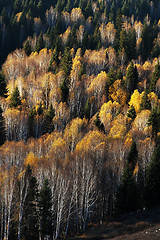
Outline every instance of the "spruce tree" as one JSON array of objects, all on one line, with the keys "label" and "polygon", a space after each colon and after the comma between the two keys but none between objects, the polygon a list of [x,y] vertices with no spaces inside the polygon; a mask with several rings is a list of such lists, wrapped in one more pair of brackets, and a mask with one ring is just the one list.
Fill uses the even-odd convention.
[{"label": "spruce tree", "polygon": [[35,130],[34,132],[35,128],[35,121],[36,111],[34,107],[33,109],[31,109],[29,116],[28,122],[29,130],[29,136],[27,137],[34,137],[34,134]]},{"label": "spruce tree", "polygon": [[100,113],[97,113],[96,118],[94,121],[95,126],[100,130],[98,131],[104,131],[104,126],[100,119],[99,114]]},{"label": "spruce tree", "polygon": [[39,53],[39,51],[43,48],[44,48],[43,34],[41,33],[38,38],[37,43],[36,43],[34,51]]},{"label": "spruce tree", "polygon": [[108,86],[110,86],[114,83],[117,78],[116,73],[113,68],[111,68],[107,75],[107,82]]},{"label": "spruce tree", "polygon": [[67,85],[67,79],[64,79],[60,86],[60,88],[62,92],[62,100],[63,102],[67,102],[69,93],[69,89]]},{"label": "spruce tree", "polygon": [[90,113],[91,107],[89,97],[85,105],[84,110],[84,115],[86,118],[87,119],[91,118],[90,117]]},{"label": "spruce tree", "polygon": [[127,113],[127,115],[130,119],[131,117],[133,121],[136,117],[136,113],[135,109],[133,105],[132,104]]},{"label": "spruce tree", "polygon": [[2,115],[2,109],[0,105],[0,145],[1,145],[5,142],[6,138],[6,132],[4,119]]},{"label": "spruce tree", "polygon": [[70,74],[72,63],[72,59],[70,54],[70,50],[69,47],[66,47],[64,51],[63,57],[62,60],[62,68],[65,74],[65,77],[69,76]]},{"label": "spruce tree", "polygon": [[141,54],[143,61],[144,59],[145,61],[150,53],[152,47],[152,43],[151,34],[152,30],[151,30],[150,26],[149,26],[145,23],[144,22],[142,33],[142,43]]},{"label": "spruce tree", "polygon": [[2,70],[0,73],[0,96],[5,97],[7,93],[6,85],[5,76]]},{"label": "spruce tree", "polygon": [[32,240],[30,239],[38,240],[39,238],[39,224],[38,207],[38,190],[37,181],[35,177],[33,176],[31,176],[29,182],[29,187],[28,192],[25,203],[24,210],[22,225],[23,226],[22,233],[23,236],[25,240]]},{"label": "spruce tree", "polygon": [[158,63],[155,67],[154,72],[152,74],[150,85],[150,90],[149,88],[150,92],[155,91],[155,88],[157,80],[160,78],[160,64]]},{"label": "spruce tree", "polygon": [[59,55],[57,47],[56,46],[51,57],[50,63],[49,64],[48,71],[53,71],[56,69],[54,68],[53,70],[53,63],[57,64],[55,65],[58,66],[59,62],[59,58],[58,57]]},{"label": "spruce tree", "polygon": [[147,109],[151,109],[151,104],[148,98],[148,94],[146,88],[145,90],[141,100],[140,107],[141,110]]},{"label": "spruce tree", "polygon": [[140,194],[138,185],[135,179],[134,172],[135,167],[137,162],[138,154],[136,144],[133,140],[130,151],[128,155],[126,164],[124,168],[123,174],[121,180],[121,182],[117,189],[115,204],[115,212],[116,214],[120,214],[129,212],[137,210],[140,206]]},{"label": "spruce tree", "polygon": [[126,53],[127,51],[127,35],[126,31],[122,29],[120,33],[119,47],[119,51],[123,51],[121,50],[124,49]]},{"label": "spruce tree", "polygon": [[146,204],[148,207],[152,207],[159,204],[160,202],[160,165],[160,146],[159,141],[160,139],[158,139],[157,143],[158,143],[153,154],[152,159],[147,169],[146,176],[146,180],[145,195],[145,199]]},{"label": "spruce tree", "polygon": [[160,131],[160,108],[158,107],[154,107],[156,108],[152,109],[151,113],[148,120],[148,125],[151,126],[152,124],[152,137],[156,137],[158,132]]},{"label": "spruce tree", "polygon": [[116,193],[115,208],[115,212],[116,214],[120,214],[129,212],[137,210],[139,207],[139,200],[138,187],[134,177],[133,174],[132,168],[127,161],[122,177],[120,185],[119,185]]},{"label": "spruce tree", "polygon": [[115,42],[114,41],[115,49],[117,52],[119,48],[120,34],[122,26],[122,15],[120,7],[117,11],[116,16],[116,21],[115,25],[116,29]]},{"label": "spruce tree", "polygon": [[45,180],[39,195],[39,205],[40,223],[40,232],[43,240],[48,234],[51,237],[53,231],[52,226],[52,195],[51,190],[50,188],[48,179]]},{"label": "spruce tree", "polygon": [[47,133],[47,132],[51,133],[54,129],[54,126],[52,122],[53,118],[55,115],[55,111],[52,105],[52,103],[49,107],[49,108],[45,115],[44,128],[43,127],[44,131],[43,133]]},{"label": "spruce tree", "polygon": [[135,30],[129,30],[128,34],[127,35],[127,45],[126,49],[127,53],[127,56],[129,60],[136,59],[136,34]]},{"label": "spruce tree", "polygon": [[126,76],[125,83],[126,81],[126,86],[130,94],[135,90],[133,89],[136,89],[138,81],[138,74],[136,66],[134,68],[134,65],[132,61],[129,66],[127,71]]},{"label": "spruce tree", "polygon": [[11,96],[10,101],[10,107],[12,108],[13,107],[17,107],[21,105],[22,103],[21,102],[21,98],[19,92],[18,87],[16,86]]},{"label": "spruce tree", "polygon": [[132,143],[130,151],[127,158],[128,162],[129,165],[132,171],[133,172],[137,163],[138,157],[138,153],[136,143],[134,140],[133,143]]},{"label": "spruce tree", "polygon": [[124,80],[123,79],[123,75],[121,69],[119,69],[117,74],[116,79]]},{"label": "spruce tree", "polygon": [[25,52],[28,57],[30,55],[32,51],[31,46],[29,40],[27,40],[24,45],[23,49]]}]

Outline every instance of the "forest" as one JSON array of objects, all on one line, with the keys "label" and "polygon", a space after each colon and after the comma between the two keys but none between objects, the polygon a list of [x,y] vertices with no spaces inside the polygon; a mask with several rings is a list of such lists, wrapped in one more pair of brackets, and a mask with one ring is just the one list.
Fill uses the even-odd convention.
[{"label": "forest", "polygon": [[36,240],[69,239],[77,233],[84,233],[90,223],[105,222],[112,217],[120,214],[148,209],[159,204],[160,200],[160,65],[160,0],[57,0],[0,0],[0,240]]}]

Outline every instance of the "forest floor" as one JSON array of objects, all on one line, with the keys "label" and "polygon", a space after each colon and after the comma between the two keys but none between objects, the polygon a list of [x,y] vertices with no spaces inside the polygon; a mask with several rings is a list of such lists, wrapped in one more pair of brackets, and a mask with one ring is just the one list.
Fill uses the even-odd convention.
[{"label": "forest floor", "polygon": [[138,213],[131,213],[112,220],[107,223],[97,224],[90,224],[88,228],[84,234],[82,235],[77,235],[76,237],[72,238],[68,238],[68,240],[106,240],[110,239],[115,240],[148,240],[160,240],[160,206],[151,210],[145,211]]}]

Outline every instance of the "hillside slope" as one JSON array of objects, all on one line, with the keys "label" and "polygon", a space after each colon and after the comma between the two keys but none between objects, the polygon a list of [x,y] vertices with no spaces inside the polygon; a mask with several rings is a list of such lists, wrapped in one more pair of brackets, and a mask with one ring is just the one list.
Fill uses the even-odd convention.
[{"label": "hillside slope", "polygon": [[77,236],[76,238],[71,238],[74,240],[103,240],[101,239],[106,240],[110,239],[115,240],[139,240],[143,239],[148,240],[159,240],[160,238],[160,207],[158,207],[151,210],[145,211],[141,213],[131,213],[127,215],[122,215],[121,217],[107,223],[99,224],[91,224],[85,234]]}]

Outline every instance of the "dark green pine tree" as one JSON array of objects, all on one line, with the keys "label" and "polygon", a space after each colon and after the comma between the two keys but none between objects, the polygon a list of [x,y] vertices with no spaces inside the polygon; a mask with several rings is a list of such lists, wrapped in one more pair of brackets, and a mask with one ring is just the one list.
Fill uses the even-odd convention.
[{"label": "dark green pine tree", "polygon": [[107,82],[108,86],[110,86],[116,81],[117,77],[116,73],[113,68],[111,68],[108,73],[107,76]]},{"label": "dark green pine tree", "polygon": [[81,78],[86,72],[85,68],[85,64],[83,63],[82,63],[81,68],[79,72],[79,79],[81,79]]},{"label": "dark green pine tree", "polygon": [[107,74],[107,80],[105,88],[106,88],[106,94],[108,98],[109,87],[116,81],[117,77],[117,75],[113,68],[111,68]]},{"label": "dark green pine tree", "polygon": [[142,36],[142,47],[140,51],[141,51],[140,53],[142,57],[143,60],[146,60],[150,53],[152,48],[152,34],[151,36],[152,30],[150,26],[149,26],[145,23],[143,26],[142,34],[141,38]]},{"label": "dark green pine tree", "polygon": [[[51,57],[50,64],[49,62],[48,73],[50,71],[54,71],[52,72],[56,71],[56,67],[58,67],[59,63],[60,62],[58,56],[59,58],[59,55],[57,47],[56,46]],[[55,63],[54,67],[53,68],[53,63]]]},{"label": "dark green pine tree", "polygon": [[123,80],[123,75],[121,69],[119,68],[116,78],[117,79]]},{"label": "dark green pine tree", "polygon": [[122,29],[120,33],[119,47],[119,51],[123,51],[121,50],[124,49],[126,53],[127,51],[127,35],[126,31]]},{"label": "dark green pine tree", "polygon": [[109,21],[113,23],[115,22],[116,14],[115,0],[114,2],[113,0],[111,7],[109,15]]},{"label": "dark green pine tree", "polygon": [[35,121],[36,111],[34,107],[32,110],[31,108],[31,111],[29,115],[28,123],[29,129],[29,135],[28,133],[29,136],[27,137],[34,137],[34,131],[35,133],[34,129],[35,131]]},{"label": "dark green pine tree", "polygon": [[39,53],[40,50],[44,48],[43,34],[41,32],[36,43],[34,51]]},{"label": "dark green pine tree", "polygon": [[11,96],[10,101],[10,107],[12,108],[13,107],[17,107],[21,105],[21,98],[19,92],[18,87],[16,86]]},{"label": "dark green pine tree", "polygon": [[22,231],[22,236],[23,236],[25,240],[32,240],[30,239],[38,240],[39,238],[39,225],[38,206],[38,190],[37,181],[35,177],[31,176],[29,182],[29,187],[28,192],[25,203],[24,210],[23,218],[22,223],[23,228]]},{"label": "dark green pine tree", "polygon": [[99,114],[100,113],[97,113],[96,118],[94,121],[95,126],[100,130],[98,131],[104,131],[104,126],[100,119]]},{"label": "dark green pine tree", "polygon": [[32,50],[29,40],[27,40],[24,45],[23,48],[23,49],[25,52],[28,57],[31,53],[32,51]]},{"label": "dark green pine tree", "polygon": [[125,83],[126,81],[126,86],[130,94],[135,90],[133,89],[136,89],[138,82],[138,74],[136,66],[134,68],[134,65],[132,61],[131,62],[129,66],[127,71],[126,76]]},{"label": "dark green pine tree", "polygon": [[43,240],[48,234],[51,237],[53,231],[52,226],[52,195],[51,190],[50,188],[48,179],[45,180],[39,195],[39,206],[40,224],[40,232]]},{"label": "dark green pine tree", "polygon": [[68,48],[69,49],[73,48],[72,47],[76,49],[77,47],[78,49],[78,44],[76,32],[77,31],[77,27],[78,26],[74,25],[71,32],[70,33],[68,37],[67,44],[66,44]]},{"label": "dark green pine tree", "polygon": [[50,121],[52,121],[52,120],[55,115],[55,111],[52,105],[52,103],[49,107],[49,108],[46,114],[46,118]]},{"label": "dark green pine tree", "polygon": [[114,46],[115,44],[115,49],[117,52],[119,48],[120,34],[122,26],[122,16],[121,9],[118,9],[116,15],[116,22],[115,25],[116,29],[115,42]]},{"label": "dark green pine tree", "polygon": [[152,50],[152,57],[155,58],[157,57],[157,59],[160,54],[160,45],[157,43],[155,43]]},{"label": "dark green pine tree", "polygon": [[7,93],[6,85],[5,76],[2,70],[0,73],[0,96],[5,97]]},{"label": "dark green pine tree", "polygon": [[72,65],[72,58],[71,56],[69,47],[66,47],[64,51],[63,57],[61,62],[62,64],[62,68],[65,74],[65,77],[67,77],[71,74],[70,73]]},{"label": "dark green pine tree", "polygon": [[43,22],[44,18],[44,7],[43,2],[44,1],[40,0],[39,1],[37,5],[37,10],[38,14],[42,20]]},{"label": "dark green pine tree", "polygon": [[5,125],[4,119],[2,115],[2,110],[0,105],[0,145],[1,145],[5,142],[6,138],[6,134]]},{"label": "dark green pine tree", "polygon": [[88,98],[84,108],[84,115],[86,119],[89,119],[90,117],[91,106],[89,98]]},{"label": "dark green pine tree", "polygon": [[146,180],[145,195],[145,199],[146,204],[148,207],[152,207],[158,205],[160,202],[160,173],[160,143],[159,145],[160,139],[158,139],[157,144],[157,145],[153,154],[152,159],[147,169],[146,176]]},{"label": "dark green pine tree", "polygon": [[41,101],[37,109],[37,113],[39,116],[43,114],[42,102]]},{"label": "dark green pine tree", "polygon": [[69,89],[67,85],[67,79],[65,78],[62,83],[61,82],[60,88],[62,92],[62,100],[63,102],[67,102],[69,93]]},{"label": "dark green pine tree", "polygon": [[92,6],[92,2],[93,1],[89,0],[87,1],[87,5],[85,9],[85,13],[84,13],[86,20],[89,16],[93,16]]},{"label": "dark green pine tree", "polygon": [[79,0],[79,8],[81,8],[82,12],[84,12],[86,5],[87,1],[83,0]]},{"label": "dark green pine tree", "polygon": [[128,163],[132,171],[133,172],[137,163],[138,159],[138,153],[136,143],[134,140],[133,143],[132,143],[130,151],[127,158],[128,159]]},{"label": "dark green pine tree", "polygon": [[149,88],[150,92],[155,91],[155,88],[157,80],[160,78],[160,64],[159,63],[155,66],[154,73],[153,71],[150,83],[150,87]]},{"label": "dark green pine tree", "polygon": [[151,109],[151,104],[149,100],[147,91],[145,88],[144,94],[142,96],[140,106],[140,110],[149,109]]},{"label": "dark green pine tree", "polygon": [[133,121],[136,117],[136,113],[135,109],[133,105],[132,104],[127,113],[127,115],[130,119],[131,117]]},{"label": "dark green pine tree", "polygon": [[2,10],[1,14],[2,20],[5,25],[8,25],[9,21],[9,20],[5,6]]},{"label": "dark green pine tree", "polygon": [[130,165],[127,160],[122,177],[120,185],[118,187],[116,195],[115,206],[115,214],[120,214],[135,211],[139,208],[139,192],[137,184],[133,175],[132,167]]},{"label": "dark green pine tree", "polygon": [[70,13],[70,12],[72,8],[71,4],[71,0],[67,0],[66,9],[65,7],[66,12]]},{"label": "dark green pine tree", "polygon": [[133,59],[136,59],[136,34],[135,30],[129,30],[128,34],[127,35],[127,40],[126,44],[127,44],[126,50],[127,52],[127,56],[130,61]]},{"label": "dark green pine tree", "polygon": [[43,127],[44,131],[43,134],[48,132],[50,133],[54,130],[54,126],[52,122],[53,119],[55,115],[55,111],[52,105],[52,103],[49,107],[49,108],[45,115],[44,128]]},{"label": "dark green pine tree", "polygon": [[89,43],[90,45],[89,41],[89,37],[87,31],[85,31],[84,36],[82,42],[82,52],[84,55],[85,50],[89,48]]},{"label": "dark green pine tree", "polygon": [[91,36],[90,47],[92,49],[94,49],[99,50],[101,46],[101,37],[99,29],[99,24],[97,24],[94,31],[93,35]]},{"label": "dark green pine tree", "polygon": [[130,15],[129,14],[129,2],[126,0],[125,0],[123,5],[122,8],[122,14],[126,16]]},{"label": "dark green pine tree", "polygon": [[152,137],[157,137],[157,134],[160,130],[160,108],[158,107],[154,107],[156,108],[152,109],[151,113],[148,120],[148,125],[151,126],[152,126]]},{"label": "dark green pine tree", "polygon": [[21,1],[19,0],[15,0],[14,2],[13,9],[14,7],[14,12],[15,14],[21,11]]}]

